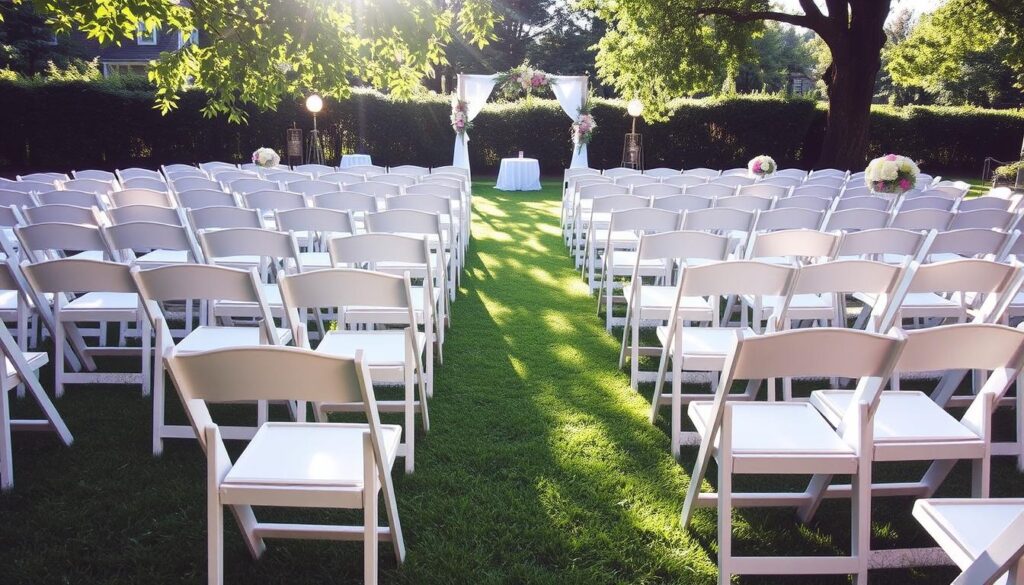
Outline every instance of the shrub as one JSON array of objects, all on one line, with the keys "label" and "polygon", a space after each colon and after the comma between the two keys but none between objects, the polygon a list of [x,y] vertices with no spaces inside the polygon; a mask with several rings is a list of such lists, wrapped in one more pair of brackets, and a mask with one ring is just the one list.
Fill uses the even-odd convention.
[{"label": "shrub", "polygon": [[[285,130],[295,124],[308,130],[312,123],[300,100],[284,100],[275,112],[250,111],[248,125],[232,125],[222,118],[207,119],[200,113],[206,99],[198,92],[185,93],[177,110],[166,116],[153,109],[153,88],[142,78],[118,78],[96,81],[0,81],[0,173],[123,167],[224,160],[244,162],[255,148],[266,145],[284,153]],[[760,95],[675,101],[668,122],[651,124],[638,120],[637,131],[643,134],[646,167],[738,167],[760,153],[773,156],[781,167],[814,165],[827,116],[821,106],[809,100]],[[328,100],[318,119],[329,160],[336,161],[341,152],[364,151],[382,165],[413,164],[436,166],[450,164],[454,137],[449,124],[450,98],[427,93],[404,103],[375,92],[357,88],[346,101]],[[922,162],[926,172],[944,174],[980,171],[984,157],[1015,158],[1024,130],[1024,112],[941,107],[880,108],[873,110],[869,158],[885,152],[899,152]],[[475,121],[470,143],[471,164],[478,173],[493,172],[501,158],[522,150],[541,161],[543,172],[557,175],[569,162],[573,151],[569,139],[571,121],[554,100],[536,100],[488,104]],[[596,99],[593,111],[599,125],[589,149],[590,166],[605,168],[620,164],[623,138],[632,124],[622,101]]]}]

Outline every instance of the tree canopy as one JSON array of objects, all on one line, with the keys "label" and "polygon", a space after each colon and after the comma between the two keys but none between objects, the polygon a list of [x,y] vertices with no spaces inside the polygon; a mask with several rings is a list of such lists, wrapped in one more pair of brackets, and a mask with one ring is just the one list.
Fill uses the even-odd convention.
[{"label": "tree canopy", "polygon": [[270,109],[284,96],[315,91],[340,98],[348,93],[351,84],[359,80],[401,97],[410,95],[437,66],[446,62],[445,47],[451,40],[453,30],[479,48],[493,39],[497,16],[488,0],[457,0],[450,2],[427,0],[245,0],[29,0],[58,32],[80,31],[104,44],[134,40],[139,28],[180,31],[187,38],[193,30],[202,31],[203,43],[185,45],[181,50],[163,53],[148,74],[156,86],[157,105],[166,112],[174,107],[183,88],[195,87],[208,93],[207,115],[226,114],[234,120],[244,119],[243,104]]}]

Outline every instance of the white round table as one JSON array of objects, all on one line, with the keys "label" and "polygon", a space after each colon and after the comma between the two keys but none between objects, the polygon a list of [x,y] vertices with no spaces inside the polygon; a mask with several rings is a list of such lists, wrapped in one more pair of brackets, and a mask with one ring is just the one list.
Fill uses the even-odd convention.
[{"label": "white round table", "polygon": [[539,164],[538,160],[533,158],[505,158],[501,160],[499,172],[495,188],[504,191],[532,191],[541,190]]},{"label": "white round table", "polygon": [[340,163],[340,168],[347,168],[357,166],[363,166],[372,165],[372,160],[370,155],[362,154],[343,154]]}]

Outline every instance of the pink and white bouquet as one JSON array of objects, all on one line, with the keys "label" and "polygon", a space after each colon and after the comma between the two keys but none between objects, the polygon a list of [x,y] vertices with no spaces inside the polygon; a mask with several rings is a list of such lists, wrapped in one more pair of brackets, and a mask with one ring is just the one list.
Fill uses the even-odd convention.
[{"label": "pink and white bouquet", "polygon": [[770,175],[776,171],[777,167],[776,163],[772,157],[765,155],[759,155],[749,161],[747,167],[750,174],[756,177],[764,177]]},{"label": "pink and white bouquet", "polygon": [[277,167],[280,163],[280,157],[272,148],[262,147],[252,153],[252,163],[264,168]]},{"label": "pink and white bouquet", "polygon": [[865,171],[865,183],[873,191],[878,193],[901,194],[914,188],[919,172],[919,168],[913,160],[904,156],[893,154],[887,155],[871,160]]},{"label": "pink and white bouquet", "polygon": [[590,144],[597,124],[592,112],[592,106],[589,97],[578,110],[578,118],[573,124],[571,130],[571,140],[576,146],[578,151],[582,150],[583,146]]},{"label": "pink and white bouquet", "polygon": [[520,66],[512,69],[506,72],[498,74],[496,82],[503,92],[510,94],[514,92],[523,91],[529,96],[533,90],[552,85],[556,81],[551,76],[544,72],[534,68],[525,62]]},{"label": "pink and white bouquet", "polygon": [[452,108],[450,120],[453,130],[456,134],[461,136],[467,131],[472,129],[472,123],[468,117],[468,106],[467,102],[456,98],[452,102]]}]

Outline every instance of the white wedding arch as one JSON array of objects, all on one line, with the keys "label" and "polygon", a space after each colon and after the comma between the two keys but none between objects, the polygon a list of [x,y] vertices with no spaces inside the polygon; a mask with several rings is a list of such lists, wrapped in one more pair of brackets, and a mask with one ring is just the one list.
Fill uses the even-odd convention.
[{"label": "white wedding arch", "polygon": [[[457,78],[457,95],[460,100],[466,103],[466,118],[471,121],[479,114],[494,88],[500,74],[483,75],[471,74],[459,74]],[[588,97],[588,85],[589,81],[587,76],[572,76],[546,75],[552,82],[549,86],[563,110],[574,122],[578,121],[580,108],[583,107]],[[453,157],[453,166],[470,170],[468,144],[469,140],[468,131],[456,134]],[[573,144],[573,153],[570,168],[588,167],[587,145]]]}]

